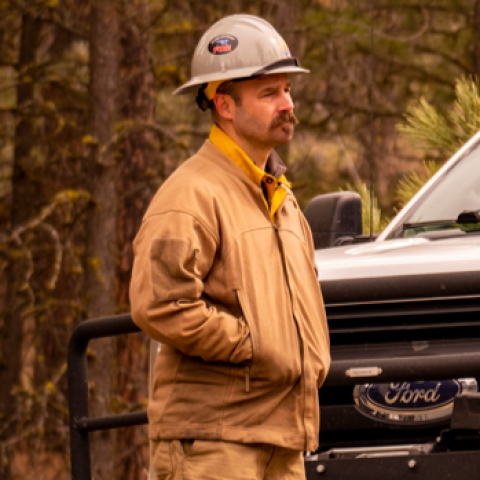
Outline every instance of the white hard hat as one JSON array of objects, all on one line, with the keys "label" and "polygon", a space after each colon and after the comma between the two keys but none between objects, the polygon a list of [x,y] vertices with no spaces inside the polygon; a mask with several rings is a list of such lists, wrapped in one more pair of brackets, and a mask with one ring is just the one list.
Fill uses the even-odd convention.
[{"label": "white hard hat", "polygon": [[298,60],[292,56],[286,43],[276,30],[266,21],[256,16],[243,14],[229,16],[220,20],[207,30],[198,43],[193,56],[191,68],[191,79],[172,93],[176,95],[196,93],[200,88],[211,82],[245,79],[266,74],[281,73],[308,73],[309,71],[300,67]]}]

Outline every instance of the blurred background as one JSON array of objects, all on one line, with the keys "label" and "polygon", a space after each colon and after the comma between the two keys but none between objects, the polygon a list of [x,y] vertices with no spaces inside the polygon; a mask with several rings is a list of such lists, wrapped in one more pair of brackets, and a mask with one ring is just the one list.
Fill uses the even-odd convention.
[{"label": "blurred background", "polygon": [[[364,202],[364,225],[370,225],[369,193],[370,165],[373,158],[374,229],[379,232],[442,163],[480,127],[480,104],[476,77],[480,72],[480,0],[357,0],[202,0],[0,0],[0,479],[23,479],[35,475],[36,480],[69,479],[69,460],[66,355],[69,335],[81,320],[129,311],[128,287],[132,264],[132,243],[150,199],[173,170],[196,151],[208,135],[211,124],[210,114],[199,111],[192,97],[172,97],[172,91],[189,78],[191,57],[201,35],[214,21],[233,13],[251,13],[270,21],[311,74],[294,78],[293,95],[299,123],[294,140],[278,151],[288,166],[287,176],[302,207],[316,195],[342,189],[358,191]],[[148,338],[142,334],[91,342],[89,350],[89,390],[92,415],[144,410],[148,396]],[[148,442],[146,426],[91,435],[94,479],[144,480],[148,466]],[[374,63],[371,57],[372,18]]]}]

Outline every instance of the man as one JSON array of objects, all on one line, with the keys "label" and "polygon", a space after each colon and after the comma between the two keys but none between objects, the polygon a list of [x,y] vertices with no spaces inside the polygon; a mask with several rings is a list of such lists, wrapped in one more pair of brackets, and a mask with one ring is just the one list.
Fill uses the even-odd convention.
[{"label": "man", "polygon": [[183,480],[281,479],[304,480],[303,450],[314,451],[318,446],[319,413],[318,392],[330,366],[329,340],[323,302],[317,279],[311,233],[284,176],[286,168],[272,148],[291,141],[295,122],[288,73],[304,73],[277,32],[266,21],[250,15],[236,15],[219,21],[201,38],[192,62],[192,79],[174,93],[198,91],[197,102],[202,109],[211,108],[214,124],[208,141],[165,182],[151,203],[134,244],[135,259],[131,287],[132,316],[135,322],[162,346],[156,362],[153,398],[149,405],[150,438],[153,446],[152,478]]}]

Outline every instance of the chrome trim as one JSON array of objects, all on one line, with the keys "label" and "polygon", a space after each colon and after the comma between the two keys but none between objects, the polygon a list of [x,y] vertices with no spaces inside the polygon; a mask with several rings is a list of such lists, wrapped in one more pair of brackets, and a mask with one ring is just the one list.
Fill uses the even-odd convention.
[{"label": "chrome trim", "polygon": [[353,368],[346,370],[345,374],[346,376],[351,378],[358,377],[369,377],[378,376],[382,373],[382,369],[378,367],[359,367],[357,368]]},{"label": "chrome trim", "polygon": [[416,298],[396,299],[390,300],[370,301],[350,302],[331,304],[326,304],[325,307],[339,307],[350,306],[367,305],[396,304],[422,302],[443,301],[454,300],[475,299],[480,298],[480,295],[455,295],[457,296],[437,297],[422,297]]},{"label": "chrome trim", "polygon": [[433,448],[433,444],[408,444],[406,445],[385,446],[367,447],[341,448],[335,448],[315,455],[307,454],[304,459],[306,461],[320,461],[335,458],[349,457],[360,458],[373,458],[401,456],[424,454],[430,453]]}]

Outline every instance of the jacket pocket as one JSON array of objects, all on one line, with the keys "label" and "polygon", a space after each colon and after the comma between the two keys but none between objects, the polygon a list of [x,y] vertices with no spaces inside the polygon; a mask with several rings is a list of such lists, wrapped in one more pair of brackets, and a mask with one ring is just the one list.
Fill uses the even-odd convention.
[{"label": "jacket pocket", "polygon": [[246,315],[243,307],[240,298],[239,290],[236,290],[237,301],[239,305],[242,312],[243,319],[248,327],[252,350],[252,356],[251,360],[240,365],[240,367],[243,371],[243,373],[245,380],[245,392],[248,393],[250,392],[250,375],[251,365],[253,364],[256,350],[254,340],[255,336],[253,332],[253,325],[249,321]]},{"label": "jacket pocket", "polygon": [[199,447],[200,440],[196,439],[183,439],[177,441],[181,444],[181,448],[185,457],[190,456],[195,454]]},{"label": "jacket pocket", "polygon": [[249,393],[250,391],[250,367],[249,365],[245,365],[244,370],[245,368],[245,389],[246,393]]},{"label": "jacket pocket", "polygon": [[288,314],[284,311],[274,313],[266,311],[260,306],[254,303],[259,301],[256,293],[252,292],[250,301],[254,302],[253,307],[250,303],[245,291],[240,289],[236,291],[238,302],[244,318],[249,328],[252,345],[252,362],[244,362],[240,367],[244,369],[240,371],[244,378],[245,392],[277,386],[294,385],[301,374],[300,344],[296,325],[292,313]]}]

